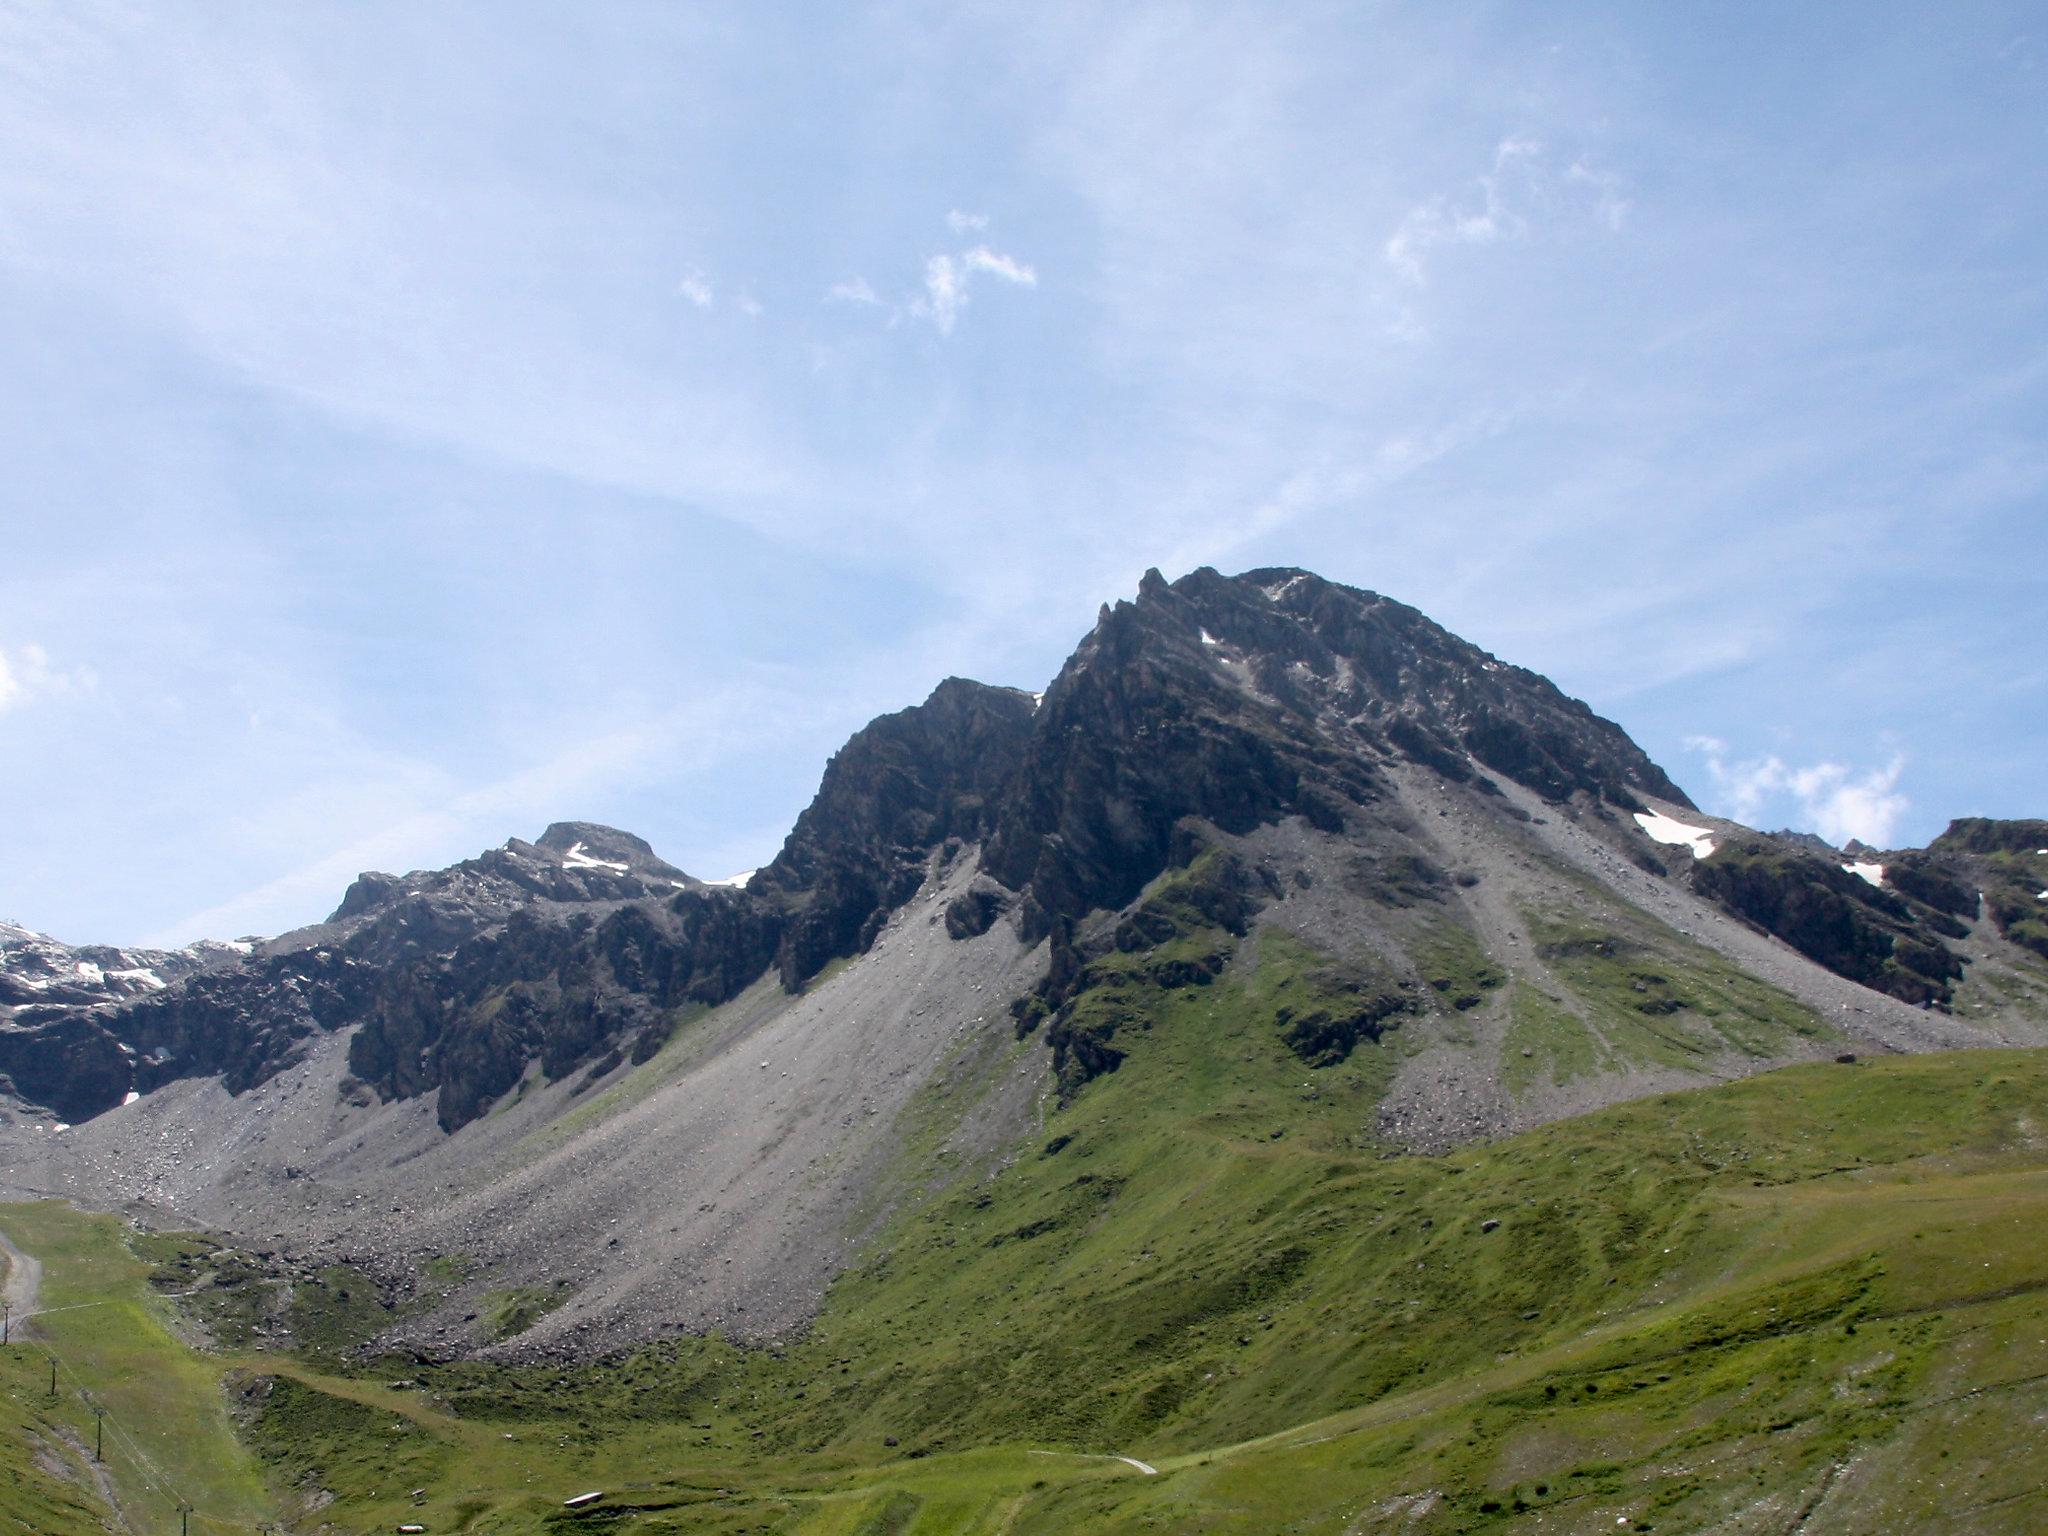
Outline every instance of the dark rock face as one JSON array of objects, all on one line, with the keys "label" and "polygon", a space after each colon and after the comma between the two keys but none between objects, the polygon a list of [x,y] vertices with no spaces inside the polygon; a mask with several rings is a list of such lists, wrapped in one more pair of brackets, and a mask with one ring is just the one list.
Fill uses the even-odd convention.
[{"label": "dark rock face", "polygon": [[1929,846],[1928,852],[1939,855],[2015,855],[2023,858],[2040,856],[2040,850],[2048,850],[2048,820],[2021,819],[1957,818]]},{"label": "dark rock face", "polygon": [[1981,907],[1999,936],[2048,958],[2048,905],[2039,895],[2048,885],[2048,821],[1960,819],[1925,849],[1882,852],[1855,846],[1857,856],[1882,864],[1883,884],[1877,887],[1843,868],[1843,855],[1811,835],[1778,833],[1728,841],[1692,873],[1696,888],[1838,974],[1908,1002],[1947,1008],[1967,961],[1945,941],[1965,938]]},{"label": "dark rock face", "polygon": [[1633,808],[1638,792],[1691,804],[1622,731],[1535,674],[1503,664],[1403,605],[1295,570],[1261,570],[1230,579],[1205,568],[1171,585],[1149,571],[1136,602],[1110,607],[1050,688],[1026,754],[1003,800],[983,864],[996,879],[1029,895],[1024,908],[1027,938],[1048,931],[1053,917],[1122,905],[1166,866],[1171,829],[1182,817],[1197,817],[1233,834],[1296,813],[1331,831],[1380,793],[1375,763],[1400,756],[1462,781],[1473,777],[1473,759],[1556,800],[1581,792]]},{"label": "dark rock face", "polygon": [[134,1069],[130,1054],[87,1013],[65,1010],[28,1021],[26,1026],[0,1030],[0,1072],[18,1096],[44,1106],[66,1121],[84,1120],[120,1102],[132,1085]]},{"label": "dark rock face", "polygon": [[259,956],[235,967],[201,975],[124,1010],[106,1023],[138,1056],[135,1088],[144,1092],[173,1079],[197,1075],[219,1075],[230,1092],[242,1092],[296,1061],[307,1038],[351,1023],[367,1005],[380,978],[380,969],[335,947]]},{"label": "dark rock face", "polygon": [[705,888],[678,893],[670,902],[627,904],[601,918],[586,912],[562,916],[523,911],[443,957],[390,972],[367,1006],[363,1026],[349,1045],[351,1070],[388,1097],[408,1097],[439,1088],[439,1123],[456,1130],[513,1087],[536,1060],[547,1077],[556,1080],[617,1049],[645,1061],[668,1039],[680,1008],[724,1002],[756,979],[772,961],[782,929],[777,914],[738,891]]},{"label": "dark rock face", "polygon": [[1966,931],[1954,918],[1922,902],[1873,885],[1841,867],[1838,857],[1818,857],[1804,848],[1760,839],[1728,841],[1694,871],[1694,887],[1837,974],[1911,1003],[1947,1006],[1963,963],[1941,940]]},{"label": "dark rock face", "polygon": [[[593,822],[553,823],[535,844],[512,838],[503,846],[445,869],[398,876],[370,871],[354,881],[325,928],[343,927],[353,953],[380,963],[445,952],[488,926],[533,903],[590,903],[655,898],[703,884],[658,857],[643,839]],[[310,928],[278,942],[315,941],[324,935]]]},{"label": "dark rock face", "polygon": [[190,983],[208,983],[249,952],[250,944],[205,942],[174,951],[69,945],[11,924],[0,924],[0,1073],[18,1096],[45,1106],[66,1120],[84,1119],[122,1101],[129,1090],[145,1090],[157,1080],[157,1063],[140,1055],[137,1041],[109,1029],[107,1021],[124,1011],[153,1018],[162,1001]]},{"label": "dark rock face", "polygon": [[[662,860],[639,838],[591,823],[558,823],[532,844],[517,840],[448,869],[397,876],[370,872],[354,882],[329,921],[262,944],[201,945],[177,952],[72,949],[9,928],[0,966],[0,1005],[12,1005],[0,1031],[0,1065],[18,1094],[73,1119],[86,1118],[177,1077],[217,1074],[232,1093],[255,1085],[296,1061],[310,1038],[354,1023],[381,1019],[386,992],[406,996],[418,986],[413,973],[504,927],[513,918],[687,898],[707,889]],[[457,1104],[479,1091],[458,1074],[446,1082],[409,1077],[406,1092],[448,1085]],[[732,964],[751,958],[744,941],[729,946]],[[375,1080],[387,1091],[400,1091],[396,1072]]]},{"label": "dark rock face", "polygon": [[750,882],[749,893],[784,908],[788,919],[777,961],[785,986],[799,988],[830,960],[865,949],[889,914],[915,892],[925,876],[927,855],[948,840],[979,841],[991,828],[995,796],[1013,777],[1033,727],[1035,704],[1030,694],[955,678],[942,682],[924,704],[880,718],[853,737],[827,765],[818,794],[796,823],[779,856]]},{"label": "dark rock face", "polygon": [[[658,858],[643,839],[590,822],[563,822],[443,870],[360,876],[328,920],[140,997],[63,996],[90,1015],[54,1014],[4,1044],[19,1091],[83,1115],[176,1075],[217,1072],[235,1090],[283,1068],[313,1035],[361,1022],[351,1053],[356,1075],[388,1096],[440,1091],[443,1124],[464,1124],[537,1062],[552,1077],[615,1051],[644,1055],[665,1039],[677,1007],[730,998],[772,961],[785,987],[801,988],[832,960],[863,951],[949,845],[982,844],[984,873],[944,918],[953,938],[980,935],[1014,908],[1027,941],[1097,908],[1120,908],[1163,871],[1195,862],[1208,828],[1240,833],[1293,814],[1334,831],[1382,794],[1381,764],[1401,757],[1469,782],[1475,760],[1556,797],[1586,792],[1631,804],[1634,789],[1684,799],[1622,733],[1532,674],[1504,666],[1401,605],[1291,570],[1227,578],[1204,569],[1172,585],[1149,572],[1135,601],[1110,607],[1044,697],[949,678],[922,704],[874,721],[837,753],[778,857],[741,892],[714,891]],[[1187,918],[1237,932],[1260,897],[1232,882],[1196,881],[1177,898],[1220,902],[1215,912],[1134,912],[1116,942],[1166,985],[1203,985],[1222,960],[1172,943]],[[1108,1032],[1066,1020],[1053,1030],[1061,1058],[1108,1067]],[[1387,900],[1431,900],[1437,872],[1403,867],[1379,872]]]},{"label": "dark rock face", "polygon": [[2048,821],[2033,819],[1996,820],[1981,818],[1956,819],[1930,846],[1927,854],[1968,879],[1982,892],[1984,909],[2002,937],[2048,959],[2048,901],[2041,898],[2048,889]]}]

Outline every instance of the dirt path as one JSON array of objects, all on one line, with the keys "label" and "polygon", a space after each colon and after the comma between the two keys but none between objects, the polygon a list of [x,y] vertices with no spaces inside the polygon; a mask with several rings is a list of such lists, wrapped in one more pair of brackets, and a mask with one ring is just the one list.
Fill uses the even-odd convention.
[{"label": "dirt path", "polygon": [[1029,1453],[1034,1455],[1120,1462],[1133,1468],[1147,1476],[1158,1476],[1158,1469],[1150,1464],[1129,1456],[1122,1455],[1055,1451],[1034,1449]]},{"label": "dirt path", "polygon": [[0,1232],[0,1257],[6,1260],[6,1280],[0,1287],[0,1299],[4,1299],[13,1319],[23,1319],[35,1310],[39,1295],[42,1273],[40,1263],[19,1249]]}]

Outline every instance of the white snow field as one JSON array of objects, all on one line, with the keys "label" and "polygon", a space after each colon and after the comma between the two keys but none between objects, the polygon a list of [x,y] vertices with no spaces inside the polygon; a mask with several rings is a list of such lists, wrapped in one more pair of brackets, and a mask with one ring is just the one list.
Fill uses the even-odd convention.
[{"label": "white snow field", "polygon": [[1696,858],[1706,858],[1714,852],[1716,847],[1711,830],[1685,824],[1659,812],[1636,812],[1633,817],[1645,834],[1658,843],[1689,847]]}]

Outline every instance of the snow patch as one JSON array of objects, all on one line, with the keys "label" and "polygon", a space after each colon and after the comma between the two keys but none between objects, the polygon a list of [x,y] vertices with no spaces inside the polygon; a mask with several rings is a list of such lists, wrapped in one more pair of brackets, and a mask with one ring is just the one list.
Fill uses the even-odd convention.
[{"label": "snow patch", "polygon": [[1696,858],[1706,858],[1716,850],[1712,832],[1708,829],[1691,826],[1657,812],[1636,812],[1633,818],[1648,837],[1659,843],[1689,847]]},{"label": "snow patch", "polygon": [[1873,886],[1882,886],[1885,872],[1882,863],[1857,861],[1841,864],[1842,869],[1857,876]]},{"label": "snow patch", "polygon": [[132,1104],[140,1099],[141,1095],[138,1091],[132,1089],[127,1092],[122,1101],[122,1107]]},{"label": "snow patch", "polygon": [[564,868],[604,869],[623,876],[629,872],[629,864],[622,862],[602,860],[585,853],[585,843],[578,841],[563,855]]},{"label": "snow patch", "polygon": [[748,869],[722,879],[708,881],[707,884],[715,887],[736,888],[744,887],[759,871],[755,869]]},{"label": "snow patch", "polygon": [[106,972],[107,979],[131,981],[153,989],[161,989],[167,984],[154,970],[144,967]]},{"label": "snow patch", "polygon": [[1306,574],[1298,574],[1285,581],[1269,587],[1259,589],[1272,601],[1279,601],[1296,586],[1307,579]]},{"label": "snow patch", "polygon": [[104,984],[105,974],[101,967],[91,962],[81,961],[76,963],[75,968],[77,975],[88,984],[99,985]]},{"label": "snow patch", "polygon": [[1206,646],[1213,647],[1219,647],[1221,643],[1204,628],[1199,631],[1202,643]]}]

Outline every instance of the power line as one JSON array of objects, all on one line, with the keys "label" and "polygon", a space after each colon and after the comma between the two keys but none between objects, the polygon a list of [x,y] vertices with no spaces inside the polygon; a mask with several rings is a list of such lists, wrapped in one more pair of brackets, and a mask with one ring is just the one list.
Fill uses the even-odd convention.
[{"label": "power line", "polygon": [[[117,1445],[123,1448],[144,1482],[180,1513],[181,1536],[189,1536],[189,1521],[194,1516],[203,1524],[230,1531],[246,1531],[260,1529],[248,1521],[209,1513],[195,1506],[164,1470],[141,1447],[117,1420],[107,1423],[105,1408],[94,1408],[101,1415],[100,1424],[110,1431]],[[82,1400],[92,1407],[90,1391],[80,1376],[53,1351],[48,1354],[52,1369],[53,1394],[59,1372],[76,1386]]]}]

